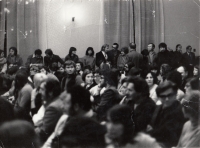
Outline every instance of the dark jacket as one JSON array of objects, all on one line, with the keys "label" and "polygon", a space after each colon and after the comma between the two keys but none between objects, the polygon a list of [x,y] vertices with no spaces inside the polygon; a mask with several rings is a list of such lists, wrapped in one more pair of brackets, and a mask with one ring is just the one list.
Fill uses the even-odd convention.
[{"label": "dark jacket", "polygon": [[69,54],[65,57],[65,61],[70,60],[74,61],[75,63],[79,61],[79,57],[78,56],[74,54],[74,56],[70,56]]},{"label": "dark jacket", "polygon": [[121,53],[119,50],[113,49],[109,51],[108,52],[108,61],[110,61],[112,66],[112,67],[117,68],[117,62],[118,58]]},{"label": "dark jacket", "polygon": [[97,53],[96,54],[96,66],[99,67],[100,67],[100,66],[102,62],[106,62],[106,60],[102,52],[101,51]]},{"label": "dark jacket", "polygon": [[151,122],[151,126],[154,128],[149,133],[152,137],[156,138],[157,141],[162,143],[167,147],[169,147],[176,146],[178,142],[182,129],[183,125],[185,122],[186,121],[183,115],[180,103],[177,101],[175,101],[170,107],[163,109],[162,110],[162,105],[157,106],[153,115],[152,121]]},{"label": "dark jacket", "polygon": [[115,89],[117,88],[111,87],[106,90],[105,91],[101,96],[100,102],[98,106],[97,107],[96,111],[97,113],[97,117],[99,121],[105,121],[106,119],[106,115],[108,110],[115,105],[119,103],[120,99],[120,97],[118,91]]},{"label": "dark jacket", "polygon": [[36,58],[34,54],[29,56],[28,55],[27,61],[25,65],[25,66],[29,68],[30,66],[30,64],[43,64],[43,57],[41,56],[38,58]]},{"label": "dark jacket", "polygon": [[187,67],[191,64],[193,67],[195,64],[195,57],[194,53],[190,52],[189,55],[186,51],[182,56],[182,60],[181,61],[183,65]]},{"label": "dark jacket", "polygon": [[128,104],[132,109],[132,117],[135,123],[135,133],[142,131],[144,131],[147,127],[147,126],[150,122],[152,118],[154,111],[156,107],[155,103],[152,99],[148,97],[149,98],[144,99],[134,110],[134,105],[135,105],[132,101],[128,102],[127,106]]},{"label": "dark jacket", "polygon": [[156,56],[154,60],[154,62],[156,65],[157,67],[158,65],[159,69],[162,64],[167,64],[171,66],[173,65],[172,62],[173,59],[172,58],[171,59],[172,55],[168,50],[166,50],[162,52],[159,52]]},{"label": "dark jacket", "polygon": [[45,56],[44,59],[44,65],[50,68],[51,69],[52,68],[52,64],[54,63],[59,64],[57,63],[64,64],[64,62],[58,55],[54,55],[53,53],[53,57],[49,57]]}]

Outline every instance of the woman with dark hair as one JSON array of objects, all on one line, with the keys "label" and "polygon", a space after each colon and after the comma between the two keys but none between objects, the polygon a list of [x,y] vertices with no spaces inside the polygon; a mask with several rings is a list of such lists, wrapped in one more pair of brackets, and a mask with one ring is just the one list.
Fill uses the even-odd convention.
[{"label": "woman with dark hair", "polygon": [[194,68],[193,73],[193,77],[199,77],[199,65],[195,65]]},{"label": "woman with dark hair", "polygon": [[171,72],[172,68],[172,67],[167,64],[162,64],[160,68],[160,76],[161,76],[159,80],[161,81],[159,83],[164,81],[166,78],[168,73]]},{"label": "woman with dark hair", "polygon": [[28,82],[28,77],[27,73],[23,71],[18,71],[15,77],[15,84],[14,95],[16,102],[15,100],[14,110],[15,116],[17,119],[21,119],[26,120],[30,122],[32,122],[30,115],[31,105],[30,107],[31,101],[31,93],[33,89],[31,85]]},{"label": "woman with dark hair", "polygon": [[83,56],[82,61],[84,66],[88,66],[89,65],[93,70],[95,67],[95,62],[94,53],[94,49],[92,47],[88,47],[86,51],[86,53],[84,57]]},{"label": "woman with dark hair", "polygon": [[131,108],[125,105],[116,105],[109,110],[107,114],[107,120],[106,124],[107,132],[105,136],[107,147],[130,147],[134,148],[143,147],[152,147],[156,148],[160,147],[156,141],[156,140],[149,136],[144,133],[134,133],[135,126],[134,121],[134,120],[131,116]]},{"label": "woman with dark hair", "polygon": [[13,67],[18,67],[18,69],[21,65],[22,67],[23,62],[22,58],[17,54],[17,49],[14,47],[10,47],[9,50],[9,54],[7,58],[7,63],[8,69],[12,68]]},{"label": "woman with dark hair", "polygon": [[158,98],[156,92],[156,88],[158,87],[157,83],[158,81],[157,77],[154,73],[150,72],[148,72],[145,77],[145,79],[149,87],[149,91],[150,93],[149,97],[156,103],[158,100]]},{"label": "woman with dark hair", "polygon": [[5,148],[39,148],[40,146],[39,138],[37,136],[32,125],[29,123],[25,121],[15,120],[15,121],[4,123],[0,128],[0,147]]},{"label": "woman with dark hair", "polygon": [[69,52],[69,54],[65,57],[65,61],[70,60],[74,61],[75,63],[79,61],[79,58],[76,54],[77,49],[74,47],[70,47]]},{"label": "woman with dark hair", "polygon": [[6,73],[7,69],[7,65],[6,58],[4,56],[4,51],[0,49],[0,73]]},{"label": "woman with dark hair", "polygon": [[85,70],[82,75],[82,80],[85,82],[81,84],[82,86],[88,90],[89,90],[96,85],[97,85],[94,81],[94,77],[93,72],[89,70]]},{"label": "woman with dark hair", "polygon": [[200,90],[200,81],[198,77],[193,77],[195,78],[191,78],[187,79],[186,84],[184,90],[185,88],[185,92],[186,94],[193,90]]}]

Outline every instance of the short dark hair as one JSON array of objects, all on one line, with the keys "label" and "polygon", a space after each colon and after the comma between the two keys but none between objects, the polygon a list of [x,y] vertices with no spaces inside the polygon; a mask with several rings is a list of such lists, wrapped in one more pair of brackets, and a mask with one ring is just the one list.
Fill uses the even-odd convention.
[{"label": "short dark hair", "polygon": [[106,130],[104,126],[103,126],[97,122],[90,118],[82,117],[78,117],[80,118],[74,118],[69,120],[69,121],[66,125],[59,139],[60,139],[59,146],[74,147],[105,147],[105,143],[104,136],[106,134]]},{"label": "short dark hair", "polygon": [[169,80],[177,85],[178,88],[180,88],[182,83],[182,79],[181,74],[177,71],[173,71],[167,74],[167,78],[165,79]]},{"label": "short dark hair", "polygon": [[121,140],[122,140],[120,144],[122,145],[128,142],[132,141],[132,139],[134,132],[134,121],[131,120],[134,120],[131,115],[131,108],[129,106],[125,105],[116,105],[114,106],[110,109],[108,110],[107,115],[110,118],[111,122],[116,123],[121,123],[123,125],[124,129],[123,135]]},{"label": "short dark hair", "polygon": [[154,43],[150,43],[147,45],[151,44],[153,48],[155,48],[155,44]]},{"label": "short dark hair", "polygon": [[51,56],[53,55],[53,51],[51,49],[47,49],[45,52],[45,54],[49,54],[47,55]]},{"label": "short dark hair", "polygon": [[78,85],[76,85],[72,86],[73,87],[67,89],[67,92],[71,94],[71,102],[73,107],[76,104],[78,104],[81,109],[85,111],[89,111],[91,109],[92,105],[90,99],[90,95],[89,91],[82,87]]},{"label": "short dark hair", "polygon": [[159,47],[159,49],[162,47],[166,48],[164,49],[167,50],[167,44],[163,42],[161,43],[160,43],[158,47]]},{"label": "short dark hair", "polygon": [[103,70],[101,71],[101,75],[105,76],[104,77],[105,82],[110,85],[113,86],[117,87],[118,81],[118,77],[119,71],[116,69],[106,69],[108,70]]},{"label": "short dark hair", "polygon": [[81,69],[83,69],[83,62],[79,61],[78,61],[74,64],[80,64],[81,65]]},{"label": "short dark hair", "polygon": [[136,92],[141,93],[141,96],[148,97],[149,97],[149,87],[147,83],[143,78],[139,77],[129,77],[128,82],[129,83],[133,83],[134,84],[134,88]]},{"label": "short dark hair", "polygon": [[189,44],[186,48],[187,49],[192,48]]},{"label": "short dark hair", "polygon": [[78,50],[74,47],[70,47],[69,52],[70,57],[71,56],[72,52]]},{"label": "short dark hair", "polygon": [[46,81],[46,85],[45,86],[46,90],[46,94],[49,94],[47,93],[52,92],[54,99],[60,95],[61,91],[59,80],[53,79],[49,77],[48,77]]},{"label": "short dark hair", "polygon": [[92,47],[88,47],[86,51],[86,55],[89,55],[88,52],[90,49],[92,52],[92,56],[94,56],[94,49]]},{"label": "short dark hair", "polygon": [[113,43],[114,46],[115,44],[117,49],[119,46],[119,44],[117,43]]},{"label": "short dark hair", "polygon": [[41,55],[42,53],[43,52],[39,49],[36,49],[34,53],[36,54],[34,55]]},{"label": "short dark hair", "polygon": [[126,54],[128,54],[129,50],[128,47],[122,47],[121,50],[122,51]]},{"label": "short dark hair", "polygon": [[65,68],[67,67],[65,66],[73,65],[75,69],[76,65],[75,62],[71,60],[67,60],[66,62],[65,60],[64,67]]},{"label": "short dark hair", "polygon": [[157,88],[156,89],[157,96],[160,97],[160,94],[167,90],[171,88],[176,92],[177,92],[178,88],[176,84],[170,81],[164,81],[163,83],[159,84]]},{"label": "short dark hair", "polygon": [[136,44],[134,42],[130,42],[132,43],[129,43],[129,47],[132,49],[136,49]]},{"label": "short dark hair", "polygon": [[10,47],[9,50],[10,52],[11,48],[14,52],[15,57],[17,54],[17,48],[15,47]]}]

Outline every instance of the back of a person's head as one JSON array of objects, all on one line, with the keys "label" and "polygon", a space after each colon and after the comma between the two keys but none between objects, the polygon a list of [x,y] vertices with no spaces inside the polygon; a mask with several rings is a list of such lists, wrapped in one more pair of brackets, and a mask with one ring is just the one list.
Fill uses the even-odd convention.
[{"label": "back of a person's head", "polygon": [[176,84],[170,81],[164,81],[163,83],[159,84],[157,88],[156,87],[156,91],[158,98],[160,95],[160,94],[169,89],[170,89],[170,88],[174,90],[174,92],[177,92],[178,88]]},{"label": "back of a person's head", "polygon": [[80,118],[71,119],[66,125],[59,139],[60,139],[60,145],[64,147],[74,147],[85,148],[100,147],[104,147],[105,145],[104,135],[106,132],[105,128],[97,122],[89,118],[84,117],[80,117]]},{"label": "back of a person's head", "polygon": [[15,86],[16,88],[14,89],[21,89],[28,81],[28,76],[26,72],[22,71],[18,71],[16,74],[15,79]]},{"label": "back of a person's head", "polygon": [[192,90],[200,90],[200,81],[198,77],[193,77],[195,78],[191,78],[187,79],[187,83],[189,83],[191,87]]},{"label": "back of a person's head", "polygon": [[133,67],[129,70],[128,75],[128,76],[132,76],[131,77],[140,75],[141,71],[139,68]]},{"label": "back of a person's head", "polygon": [[7,122],[3,124],[0,128],[0,143],[1,147],[6,148],[39,148],[39,141],[38,137],[37,137],[33,127],[31,124],[25,121],[18,120],[14,120],[16,121]]},{"label": "back of a person's head", "polygon": [[46,92],[50,93],[51,92],[54,98],[60,95],[61,91],[60,84],[58,79],[55,75],[51,74],[48,74],[47,76],[45,88],[46,88]]},{"label": "back of a person's head", "polygon": [[51,49],[47,49],[45,52],[45,54],[49,54],[47,55],[51,56],[53,55],[53,51]]},{"label": "back of a person's head", "polygon": [[132,49],[136,49],[136,44],[134,42],[130,42],[132,43],[129,43],[129,47]]},{"label": "back of a person's head", "polygon": [[128,47],[122,47],[121,50],[122,51],[126,54],[128,54],[129,50]]},{"label": "back of a person's head", "polygon": [[169,73],[168,74],[166,79],[169,80],[177,85],[177,86],[179,89],[182,83],[182,78],[180,73],[176,71],[173,71]]},{"label": "back of a person's head", "polygon": [[0,97],[0,125],[4,123],[5,122],[10,121],[14,119],[14,113],[13,106],[10,104],[12,103],[10,103],[6,100],[4,98]]},{"label": "back of a person's head", "polygon": [[34,76],[33,80],[34,84],[34,87],[37,88],[41,85],[40,84],[46,80],[48,79],[46,78],[48,78],[46,74],[42,73],[36,73]]},{"label": "back of a person's head", "polygon": [[68,88],[67,92],[71,94],[71,102],[73,107],[76,104],[78,104],[80,109],[82,109],[84,111],[89,111],[91,109],[92,103],[91,105],[90,95],[89,91],[84,88],[83,87],[78,85],[75,85],[73,86],[69,88]]},{"label": "back of a person's head", "polygon": [[107,70],[103,70],[101,71],[101,75],[105,76],[104,77],[105,82],[111,86],[117,87],[118,81],[118,74],[119,74],[117,70],[115,69],[111,69]]},{"label": "back of a person's head", "polygon": [[128,79],[128,83],[133,83],[134,84],[134,88],[136,92],[141,94],[141,96],[146,97],[150,96],[149,95],[149,87],[147,83],[143,78],[139,77],[129,77]]}]

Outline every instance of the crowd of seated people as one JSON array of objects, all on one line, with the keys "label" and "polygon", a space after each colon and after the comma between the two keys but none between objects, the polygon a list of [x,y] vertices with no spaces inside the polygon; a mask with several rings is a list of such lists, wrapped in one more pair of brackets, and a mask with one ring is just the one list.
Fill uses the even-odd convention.
[{"label": "crowd of seated people", "polygon": [[24,65],[21,56],[17,54],[17,48],[11,46],[7,59],[4,55],[4,51],[0,49],[0,147],[51,148],[78,147],[103,147],[107,148],[120,147],[150,147],[154,148],[167,147],[200,147],[200,96],[199,57],[195,57],[191,46],[186,46],[186,52],[182,54],[182,45],[177,44],[175,51],[171,50],[165,42],[158,45],[159,51],[157,54],[154,50],[156,47],[153,43],[149,43],[146,48],[139,53],[136,44],[132,42],[126,47],[119,48],[119,44],[114,43],[111,50],[108,44],[102,45],[101,50],[95,54],[93,47],[88,47],[84,57],[79,58],[76,54],[77,48],[71,47],[68,54],[63,59],[54,53],[53,49],[47,49],[43,58],[41,49],[36,49],[33,54],[27,57],[27,60]]}]

